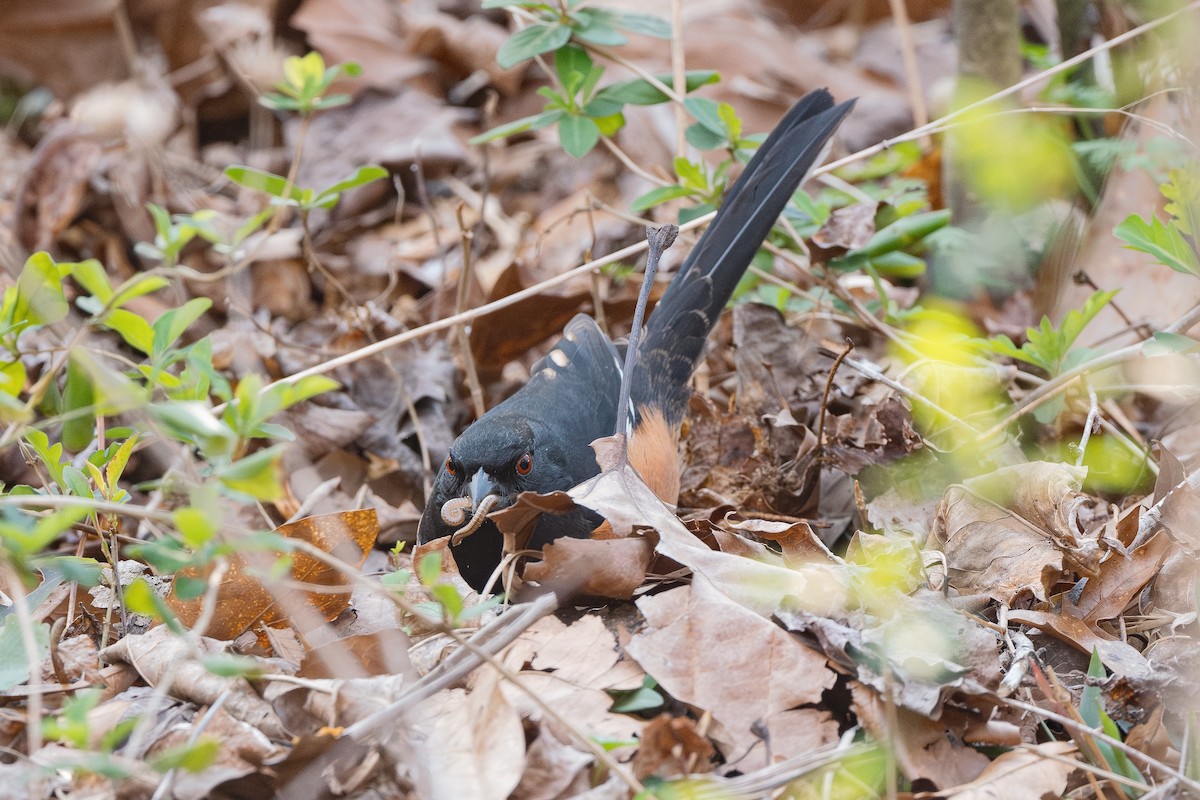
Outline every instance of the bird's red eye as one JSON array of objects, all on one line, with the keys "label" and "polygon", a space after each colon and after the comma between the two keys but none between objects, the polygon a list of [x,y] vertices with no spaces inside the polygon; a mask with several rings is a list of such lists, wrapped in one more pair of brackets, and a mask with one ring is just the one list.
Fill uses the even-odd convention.
[{"label": "bird's red eye", "polygon": [[520,457],[516,463],[515,468],[518,474],[523,476],[529,474],[532,468],[532,457],[528,452]]},{"label": "bird's red eye", "polygon": [[457,469],[451,457],[448,456],[445,462],[444,468],[446,472],[449,476],[454,477],[457,475]]}]

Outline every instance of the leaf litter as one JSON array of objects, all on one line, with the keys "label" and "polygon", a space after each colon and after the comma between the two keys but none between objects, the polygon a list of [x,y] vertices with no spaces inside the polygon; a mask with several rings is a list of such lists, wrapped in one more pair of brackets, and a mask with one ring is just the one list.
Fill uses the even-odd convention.
[{"label": "leaf litter", "polygon": [[[893,356],[839,308],[802,315],[745,303],[717,333],[683,446],[685,477],[680,509],[667,508],[619,461],[585,485],[505,511],[515,546],[532,517],[583,505],[604,515],[609,532],[589,540],[562,540],[510,568],[510,608],[470,593],[444,548],[370,555],[382,519],[392,542],[412,542],[427,477],[468,415],[453,352],[425,342],[343,368],[343,388],[290,411],[289,497],[271,504],[273,536],[207,570],[179,570],[163,603],[194,631],[149,626],[109,595],[76,596],[46,571],[40,590],[1,579],[5,747],[22,752],[28,742],[26,703],[36,693],[61,731],[84,719],[84,738],[65,733],[22,761],[0,764],[1,796],[24,796],[29,779],[60,796],[614,798],[683,786],[697,797],[815,796],[840,780],[880,786],[894,769],[920,798],[1072,796],[1116,796],[1143,786],[1196,792],[1185,732],[1196,733],[1196,449],[1159,450],[1153,492],[1116,497],[1088,485],[1088,468],[1032,459],[939,484],[921,469],[932,443],[916,432],[913,398],[835,359],[850,335],[865,366],[883,373]],[[372,161],[392,170],[409,208],[375,186],[308,221],[324,272],[304,263],[298,232],[280,231],[244,276],[220,275],[220,262],[199,248],[183,254],[192,293],[219,298],[217,366],[233,371],[240,362],[278,378],[451,313],[443,277],[461,269],[458,218],[482,238],[470,305],[500,298],[637,239],[638,232],[600,207],[628,207],[634,195],[621,171],[571,159],[539,135],[508,145],[490,197],[455,181],[482,165],[464,140],[485,126],[464,99],[491,85],[517,110],[534,94],[524,69],[499,70],[494,57],[509,32],[496,17],[463,13],[453,3],[402,5],[306,0],[287,20],[332,62],[348,55],[363,63],[366,80],[348,84],[358,102],[315,118],[300,182],[319,185]],[[0,11],[1,33],[31,74],[74,104],[45,114],[35,148],[14,138],[2,205],[13,226],[1,241],[66,256],[106,252],[113,272],[135,273],[132,244],[155,238],[143,202],[236,218],[252,200],[212,183],[221,146],[267,163],[287,158],[280,150],[167,137],[207,98],[226,98],[233,109],[203,110],[203,124],[217,130],[248,113],[228,87],[281,60],[266,11],[219,4],[170,27],[162,10],[131,3],[133,25],[180,81],[160,110],[167,133],[133,124],[165,86],[119,81],[116,51],[63,38],[112,27],[107,4],[85,3],[70,33],[45,31],[22,7]],[[688,15],[689,62],[727,75],[718,90],[765,129],[809,73],[865,100],[846,137],[868,145],[910,128],[901,89],[784,44],[745,9],[720,24]],[[578,310],[597,310],[617,330],[629,315],[635,282],[582,280],[475,320],[469,341],[490,401],[517,386],[544,344]],[[870,241],[879,209],[873,200],[843,207],[814,237],[829,259]],[[213,740],[217,756],[198,770],[147,767],[165,753]],[[666,169],[673,143],[658,131],[629,148],[646,169]],[[20,616],[55,627],[25,665]],[[124,589],[160,579],[130,557],[110,580]],[[854,286],[859,297],[908,303],[903,286]],[[650,70],[664,69],[663,54],[638,41],[628,51]],[[131,113],[103,130],[87,129],[105,104]],[[5,483],[35,482],[20,458],[6,466]],[[750,41],[773,68],[755,71],[739,54]],[[450,620],[436,586],[452,587],[462,607]],[[124,771],[110,779],[88,757],[101,751]],[[1030,705],[1067,718],[1046,724]],[[420,201],[416,173],[435,190]],[[1001,312],[1000,329],[1024,330]]]}]

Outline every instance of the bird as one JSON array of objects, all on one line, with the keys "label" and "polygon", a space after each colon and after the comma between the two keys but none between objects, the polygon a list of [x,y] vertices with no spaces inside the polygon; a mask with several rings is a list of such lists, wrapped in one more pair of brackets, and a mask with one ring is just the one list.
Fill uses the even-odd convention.
[{"label": "bird", "polygon": [[[630,373],[628,461],[661,500],[674,505],[680,489],[679,436],[691,391],[691,376],[704,351],[708,335],[774,223],[853,106],[854,99],[836,105],[828,90],[820,89],[803,96],[783,117],[727,192],[722,205],[649,316]],[[600,473],[591,442],[615,431],[623,369],[623,345],[610,340],[591,317],[580,313],[567,324],[558,343],[533,366],[528,382],[465,429],[451,445],[435,477],[417,530],[420,545],[457,533],[469,518],[513,505],[519,493],[566,490]],[[462,578],[477,591],[484,591],[503,555],[503,536],[493,521],[487,518],[467,535],[452,538],[449,547]],[[592,511],[581,509],[566,515],[543,515],[534,529],[528,546],[537,550],[560,536],[586,537],[603,521]]]}]

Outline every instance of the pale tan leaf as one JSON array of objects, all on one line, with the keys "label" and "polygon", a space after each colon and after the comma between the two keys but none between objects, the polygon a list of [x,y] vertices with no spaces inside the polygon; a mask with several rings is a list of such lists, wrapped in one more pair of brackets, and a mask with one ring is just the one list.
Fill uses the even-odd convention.
[{"label": "pale tan leaf", "polygon": [[1093,575],[1102,552],[1098,543],[1081,535],[1077,522],[1078,511],[1088,498],[1078,492],[1087,470],[1060,463],[1036,462],[1007,467],[949,488],[938,510],[931,546],[945,551],[951,585],[964,594],[985,594],[1007,604],[1026,590],[1039,600],[1046,601],[1054,584],[1070,569]]},{"label": "pale tan leaf", "polygon": [[1077,768],[1071,763],[1049,758],[1040,754],[1071,758],[1075,752],[1074,744],[1066,742],[1048,742],[1025,749],[1011,751],[998,757],[973,781],[945,791],[935,793],[923,792],[913,795],[918,800],[1028,800],[1045,796],[1059,797],[1066,788],[1068,776]]},{"label": "pale tan leaf", "polygon": [[682,587],[638,601],[646,617],[647,629],[633,637],[626,649],[673,697],[710,712],[724,731],[713,734],[727,754],[745,754],[759,739],[752,729],[762,725],[769,727],[774,716],[803,704],[820,702],[823,691],[832,687],[835,677],[824,656],[800,644],[775,624],[734,603],[705,580],[697,579],[691,587]]},{"label": "pale tan leaf", "polygon": [[520,717],[506,698],[497,675],[493,670],[481,670],[472,692],[454,689],[441,692],[422,702],[413,716],[415,720],[414,745],[419,754],[413,761],[418,797],[474,798],[481,800],[505,800],[518,785],[525,766],[525,739]]}]

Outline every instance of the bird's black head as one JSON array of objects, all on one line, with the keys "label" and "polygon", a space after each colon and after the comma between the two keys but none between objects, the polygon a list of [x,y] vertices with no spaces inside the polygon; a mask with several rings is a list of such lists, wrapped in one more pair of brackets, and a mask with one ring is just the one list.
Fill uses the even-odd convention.
[{"label": "bird's black head", "polygon": [[[453,534],[467,524],[486,497],[493,496],[491,512],[511,506],[521,491],[532,491],[541,493],[570,488],[577,481],[571,470],[569,460],[539,428],[539,424],[517,413],[497,414],[493,413],[468,428],[453,444],[436,477],[418,529],[418,542],[424,543]],[[489,520],[452,549],[461,574],[477,590],[482,588],[500,560],[502,551],[502,534]]]}]

